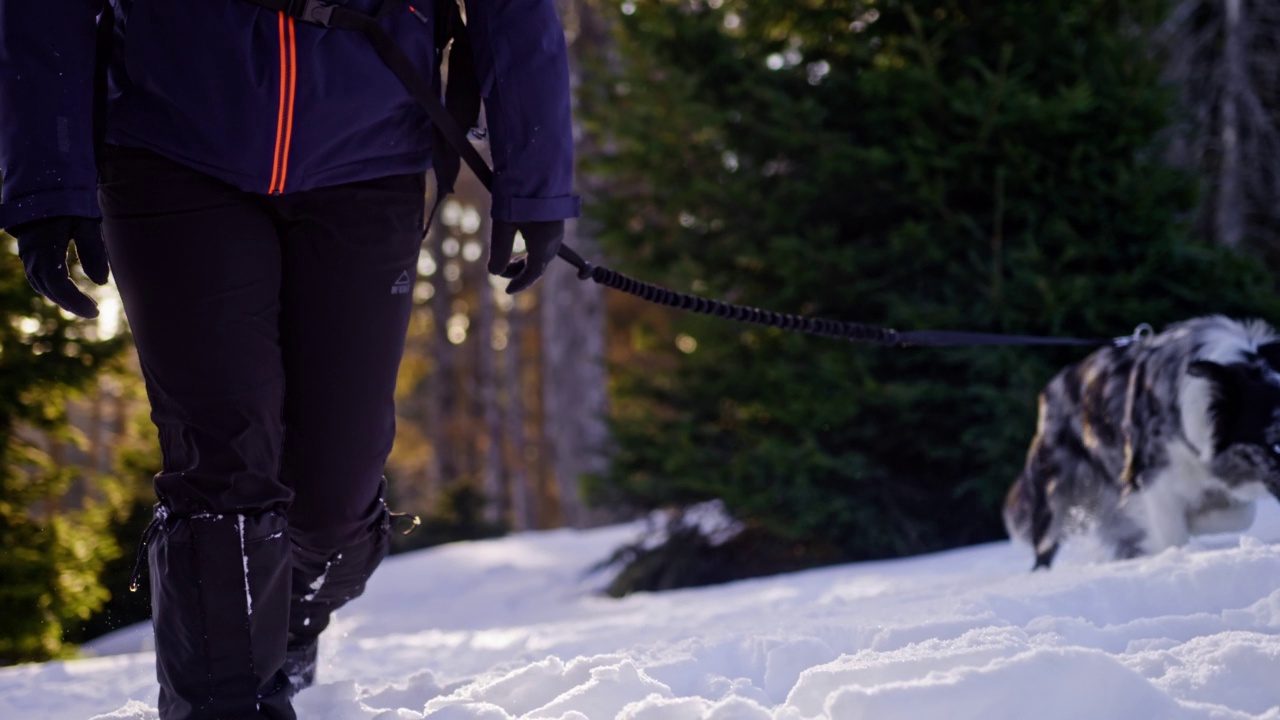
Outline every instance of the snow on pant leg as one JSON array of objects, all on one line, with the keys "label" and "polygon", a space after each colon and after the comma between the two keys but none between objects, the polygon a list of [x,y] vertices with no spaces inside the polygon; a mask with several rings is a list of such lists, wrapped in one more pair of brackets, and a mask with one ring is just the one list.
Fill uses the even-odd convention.
[{"label": "snow on pant leg", "polygon": [[[425,204],[425,176],[417,174],[389,177],[293,194],[277,199],[284,224],[283,246],[282,339],[286,377],[284,462],[281,476],[296,496],[289,512],[291,535],[296,546],[294,628],[313,638],[328,622],[328,613],[362,592],[366,580],[388,550],[383,470],[395,435],[395,386],[411,310]],[[311,587],[326,572],[322,593]]]},{"label": "snow on pant leg", "polygon": [[[140,359],[163,454],[163,467],[154,482],[167,522],[181,524],[203,516],[263,518],[286,509],[292,492],[278,480],[283,440],[284,377],[278,331],[281,261],[275,223],[257,198],[147,151],[108,147],[103,156],[99,194],[104,216],[104,235]],[[190,531],[171,544],[162,532],[151,546],[151,579],[162,720],[291,719],[283,672],[289,593],[290,555],[286,536],[265,544],[278,549],[252,554],[250,579],[263,578],[252,591],[255,621],[245,623],[244,576],[239,533],[206,521],[209,532]]]},{"label": "snow on pant leg", "polygon": [[[384,508],[375,526],[357,543],[336,549],[313,549],[294,543],[293,548],[293,572],[288,644],[291,652],[296,653],[313,648],[318,637],[328,626],[333,612],[363,593],[368,579],[388,553],[390,545],[390,517]],[[314,666],[309,670],[314,674]]]}]

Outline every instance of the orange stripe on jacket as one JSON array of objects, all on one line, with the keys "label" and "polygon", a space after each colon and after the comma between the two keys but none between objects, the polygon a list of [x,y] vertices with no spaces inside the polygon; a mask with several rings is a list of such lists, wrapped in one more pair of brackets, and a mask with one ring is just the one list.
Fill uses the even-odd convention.
[{"label": "orange stripe on jacket", "polygon": [[291,16],[287,21],[288,28],[289,54],[289,68],[287,118],[285,122],[285,128],[284,143],[280,161],[281,174],[278,192],[283,192],[287,176],[289,155],[291,146],[297,79],[297,45],[296,40],[295,21]]},{"label": "orange stripe on jacket", "polygon": [[281,11],[278,20],[280,51],[280,97],[278,113],[276,139],[272,162],[272,176],[269,188],[269,193],[275,193],[280,172],[280,156],[286,111],[286,92],[288,73],[286,47],[286,15]]}]

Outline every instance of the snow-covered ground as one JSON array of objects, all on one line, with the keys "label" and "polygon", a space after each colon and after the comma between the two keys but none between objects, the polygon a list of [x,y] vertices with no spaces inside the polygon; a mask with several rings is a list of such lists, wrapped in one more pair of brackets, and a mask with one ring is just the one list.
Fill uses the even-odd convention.
[{"label": "snow-covered ground", "polygon": [[[1087,547],[1069,547],[1053,572],[1030,574],[1030,549],[999,543],[898,561],[854,564],[716,587],[609,600],[595,593],[604,580],[583,571],[638,531],[638,526],[525,534],[500,540],[451,545],[393,558],[378,572],[365,597],[346,608],[322,641],[320,684],[297,697],[300,720],[506,720],[512,718],[675,720],[925,719],[1156,720],[1280,717],[1280,509],[1267,500],[1253,529],[1244,535],[1205,537],[1184,548],[1129,562],[1091,562]],[[156,719],[153,662],[146,627],[123,631],[93,644],[99,658],[0,669],[0,717],[9,720]]]}]

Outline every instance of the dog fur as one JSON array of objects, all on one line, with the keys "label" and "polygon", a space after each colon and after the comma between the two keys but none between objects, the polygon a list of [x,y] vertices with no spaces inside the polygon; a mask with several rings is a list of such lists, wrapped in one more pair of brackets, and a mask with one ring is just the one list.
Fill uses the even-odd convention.
[{"label": "dog fur", "polygon": [[1241,322],[1215,315],[1177,323],[1155,335],[1102,348],[1054,377],[1040,394],[1038,428],[1029,448],[1024,469],[1007,494],[1003,516],[1010,537],[1033,545],[1036,569],[1049,567],[1063,540],[1073,534],[1092,531],[1117,559],[1131,558],[1183,544],[1194,534],[1245,530],[1254,520],[1255,502],[1269,493],[1280,498],[1280,354],[1280,339],[1269,325],[1259,321]]}]

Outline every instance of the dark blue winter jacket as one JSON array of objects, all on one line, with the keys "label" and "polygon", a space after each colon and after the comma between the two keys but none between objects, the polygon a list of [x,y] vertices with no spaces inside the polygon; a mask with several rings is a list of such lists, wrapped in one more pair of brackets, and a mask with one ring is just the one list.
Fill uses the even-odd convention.
[{"label": "dark blue winter jacket", "polygon": [[[116,18],[103,131],[107,143],[150,149],[250,192],[283,193],[427,169],[432,149],[428,118],[362,34],[310,25],[242,0],[110,0]],[[0,0],[0,170],[3,174],[0,228],[55,215],[97,216],[93,97],[96,23],[108,0]],[[492,217],[511,222],[562,219],[577,216],[580,201],[572,193],[573,156],[565,37],[551,0],[466,0],[468,23],[485,106],[495,173]],[[433,2],[411,3],[381,21],[429,79],[435,71]],[[382,0],[336,0],[340,4],[366,12],[376,12]]]}]

